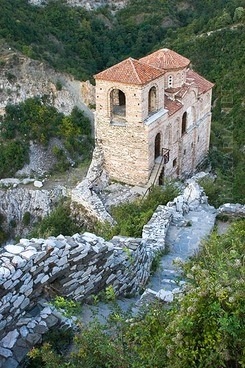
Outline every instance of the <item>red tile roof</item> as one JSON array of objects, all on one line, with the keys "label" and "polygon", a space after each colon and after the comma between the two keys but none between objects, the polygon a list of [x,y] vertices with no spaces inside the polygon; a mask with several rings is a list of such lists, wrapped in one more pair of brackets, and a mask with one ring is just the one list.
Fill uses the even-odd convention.
[{"label": "red tile roof", "polygon": [[165,73],[164,71],[151,66],[145,64],[132,58],[129,58],[95,75],[94,78],[97,80],[104,80],[118,82],[122,83],[131,84],[141,85],[149,82],[159,77]]},{"label": "red tile roof", "polygon": [[182,69],[186,67],[190,64],[190,60],[177,53],[172,50],[165,48],[163,48],[147,56],[140,59],[140,61],[147,64],[158,68],[166,71],[169,70],[178,69]]},{"label": "red tile roof", "polygon": [[214,84],[210,82],[192,70],[188,70],[187,75],[187,83],[190,83],[191,85],[195,84],[198,88],[198,93],[201,94],[206,92],[214,86]]},{"label": "red tile roof", "polygon": [[165,95],[165,109],[169,110],[168,111],[169,116],[173,115],[176,112],[180,109],[181,109],[183,105],[178,101],[174,100],[172,100]]}]

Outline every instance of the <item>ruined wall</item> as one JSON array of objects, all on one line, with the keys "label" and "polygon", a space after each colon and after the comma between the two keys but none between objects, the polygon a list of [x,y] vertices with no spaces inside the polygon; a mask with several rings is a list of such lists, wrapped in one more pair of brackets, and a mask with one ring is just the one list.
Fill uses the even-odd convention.
[{"label": "ruined wall", "polygon": [[[45,239],[23,239],[16,245],[8,245],[4,247],[0,259],[0,367],[16,368],[32,346],[41,341],[43,335],[51,327],[57,324],[59,319],[53,310],[42,300],[50,290],[78,301],[82,301],[111,285],[116,295],[125,295],[138,292],[145,284],[149,277],[152,261],[156,253],[165,249],[165,237],[172,215],[164,208],[160,208],[144,233],[142,239],[115,237],[109,242],[91,233],[76,234],[71,237],[58,236]],[[156,225],[162,224],[155,234]]]},{"label": "ruined wall", "polygon": [[91,233],[77,234],[70,236],[49,237],[48,239],[23,239],[16,245],[7,245],[3,248],[0,259],[0,366],[4,368],[16,368],[30,348],[41,340],[43,334],[51,327],[57,324],[59,318],[45,301],[50,292],[60,295],[64,295],[78,301],[82,301],[111,285],[116,295],[122,295],[137,293],[146,283],[150,275],[152,261],[157,253],[165,249],[165,238],[171,220],[179,224],[186,225],[183,214],[190,210],[194,210],[201,204],[206,205],[207,201],[205,194],[194,181],[189,181],[188,185],[180,196],[166,206],[159,206],[149,222],[143,227],[142,238],[136,239],[116,236],[111,241],[107,241]]}]

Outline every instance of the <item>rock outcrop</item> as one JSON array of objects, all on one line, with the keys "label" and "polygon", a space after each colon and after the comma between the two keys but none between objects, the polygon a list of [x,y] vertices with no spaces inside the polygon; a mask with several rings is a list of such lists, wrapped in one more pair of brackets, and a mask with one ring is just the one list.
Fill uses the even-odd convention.
[{"label": "rock outcrop", "polygon": [[[93,114],[87,107],[83,100],[83,96],[86,97],[82,82],[76,81],[71,75],[58,73],[56,72],[46,64],[29,58],[16,51],[6,47],[1,49],[1,60],[5,63],[0,69],[0,114],[3,114],[7,104],[17,104],[31,97],[45,95],[49,97],[50,103],[54,105],[58,111],[67,115],[70,114],[75,105],[77,106],[93,121]],[[92,93],[88,86],[89,96],[87,99],[91,99]],[[84,92],[82,97],[82,88]]]},{"label": "rock outcrop", "polygon": [[[113,7],[112,8],[117,10],[122,8],[127,4],[128,0],[66,0],[67,4],[71,6],[79,6],[83,7],[87,10],[94,10],[100,7],[107,6]],[[49,1],[47,0],[29,0],[29,3],[39,6],[44,5]]]},{"label": "rock outcrop", "polygon": [[[63,198],[68,194],[64,187],[59,186],[50,191],[42,189],[37,189],[23,186],[16,188],[0,189],[0,213],[5,220],[3,226],[5,230],[13,236],[25,236],[25,229],[28,233],[29,229],[26,226],[24,219],[27,213],[32,223],[37,221],[48,215],[62,197]],[[16,187],[21,180],[15,179],[15,185]],[[7,179],[3,179],[5,183],[9,183]]]},{"label": "rock outcrop", "polygon": [[226,203],[224,204],[218,208],[218,214],[223,215],[227,215],[228,217],[239,218],[244,218],[245,216],[245,205],[239,204]]}]

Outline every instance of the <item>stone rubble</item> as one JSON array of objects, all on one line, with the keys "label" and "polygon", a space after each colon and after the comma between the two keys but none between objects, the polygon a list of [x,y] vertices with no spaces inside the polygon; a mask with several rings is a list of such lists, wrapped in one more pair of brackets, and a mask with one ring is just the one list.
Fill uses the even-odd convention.
[{"label": "stone rubble", "polygon": [[231,217],[240,218],[238,217],[244,218],[245,216],[245,205],[228,203],[226,203],[224,204],[218,208],[218,214],[223,215],[227,215]]},{"label": "stone rubble", "polygon": [[109,179],[107,174],[103,167],[103,163],[104,159],[102,150],[97,144],[93,152],[93,157],[85,179],[74,188],[71,193],[71,209],[74,217],[78,217],[79,210],[79,206],[81,206],[83,214],[85,208],[88,216],[102,222],[108,222],[112,225],[116,223],[109,213],[110,207],[133,200],[138,197],[138,193],[134,191],[132,187],[118,183],[109,184]]}]

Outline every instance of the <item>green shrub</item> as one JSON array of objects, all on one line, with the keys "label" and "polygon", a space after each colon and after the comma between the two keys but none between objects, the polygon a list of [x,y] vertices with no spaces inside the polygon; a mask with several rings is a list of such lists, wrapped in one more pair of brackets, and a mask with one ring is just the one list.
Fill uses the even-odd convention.
[{"label": "green shrub", "polygon": [[24,213],[22,221],[23,221],[24,226],[28,226],[30,223],[31,219],[31,215],[29,211],[28,211]]},{"label": "green shrub", "polygon": [[49,215],[44,218],[37,224],[35,226],[30,235],[30,237],[40,237],[57,236],[61,234],[64,235],[72,235],[80,230],[74,223],[70,215],[70,209],[68,203],[63,203],[65,204],[61,204],[55,209]]},{"label": "green shrub", "polygon": [[221,205],[227,202],[232,202],[232,195],[230,191],[231,187],[231,186],[227,179],[220,173],[215,180],[213,180],[209,178],[205,178],[201,179],[198,183],[202,186],[205,192],[208,197],[208,201],[210,205],[212,205],[217,208]]},{"label": "green shrub", "polygon": [[53,300],[51,304],[55,306],[58,310],[60,310],[65,317],[69,318],[73,316],[77,316],[80,312],[81,314],[81,304],[72,300],[67,299],[61,296],[56,296],[54,300]]},{"label": "green shrub", "polygon": [[56,83],[56,87],[57,91],[61,91],[63,87],[62,83],[59,79]]},{"label": "green shrub", "polygon": [[112,215],[115,220],[116,220],[117,224],[115,227],[112,227],[108,224],[103,225],[99,225],[96,230],[98,233],[108,239],[115,235],[119,234],[124,236],[135,237],[141,237],[143,227],[150,219],[156,209],[158,205],[163,204],[163,205],[172,200],[178,195],[179,191],[173,183],[168,183],[164,188],[160,187],[154,187],[150,192],[146,198],[137,200],[133,202],[122,204],[111,209]]},{"label": "green shrub", "polygon": [[1,161],[0,170],[0,177],[4,177],[13,176],[16,172],[18,170],[22,168],[25,162],[28,162],[29,157],[28,154],[29,146],[19,140],[14,141],[12,140],[2,141],[0,136],[0,163]]}]

